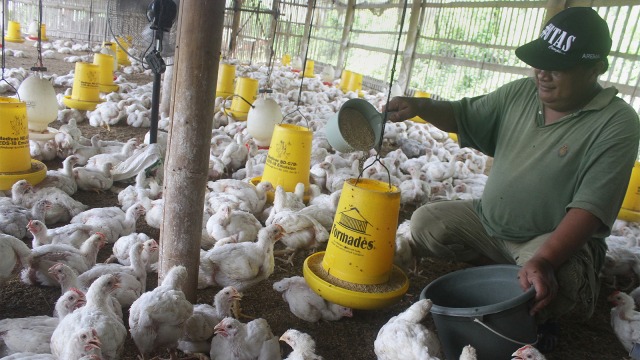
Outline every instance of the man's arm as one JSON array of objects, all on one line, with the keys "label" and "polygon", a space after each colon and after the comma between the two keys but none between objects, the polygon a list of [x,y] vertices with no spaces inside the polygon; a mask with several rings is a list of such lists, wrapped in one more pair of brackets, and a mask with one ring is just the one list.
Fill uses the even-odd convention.
[{"label": "man's arm", "polygon": [[393,122],[398,122],[418,116],[437,127],[441,130],[449,132],[457,133],[457,126],[452,105],[446,101],[439,101],[428,98],[404,97],[395,97],[390,100],[388,106],[382,110],[389,112],[387,119]]}]

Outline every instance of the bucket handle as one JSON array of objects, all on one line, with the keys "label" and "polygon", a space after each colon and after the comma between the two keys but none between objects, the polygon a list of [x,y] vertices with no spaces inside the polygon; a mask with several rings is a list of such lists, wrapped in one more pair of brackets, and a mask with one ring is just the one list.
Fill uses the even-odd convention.
[{"label": "bucket handle", "polygon": [[477,323],[485,328],[494,334],[506,340],[511,342],[522,346],[527,345],[533,345],[537,344],[538,340],[538,339],[532,343],[527,343],[518,341],[504,335],[498,332],[486,324],[481,320],[478,318],[474,318],[473,322]]}]

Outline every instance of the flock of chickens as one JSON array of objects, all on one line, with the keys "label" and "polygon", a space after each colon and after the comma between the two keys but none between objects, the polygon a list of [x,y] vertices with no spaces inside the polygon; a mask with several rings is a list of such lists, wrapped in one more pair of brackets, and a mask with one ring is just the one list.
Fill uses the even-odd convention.
[{"label": "flock of chickens", "polygon": [[[247,322],[240,305],[243,293],[268,280],[297,318],[313,323],[335,321],[354,315],[351,309],[326,301],[310,289],[302,277],[271,278],[277,262],[293,264],[293,257],[323,249],[327,241],[344,180],[361,176],[395,184],[401,190],[401,207],[411,209],[433,200],[471,199],[480,197],[486,180],[487,156],[468,148],[462,148],[445,133],[431,126],[410,121],[385,125],[383,151],[340,153],[333,150],[322,131],[325,123],[354,93],[345,93],[317,77],[302,79],[288,67],[275,66],[271,73],[265,66],[237,64],[237,75],[258,79],[261,87],[269,87],[285,115],[284,122],[309,127],[313,132],[309,189],[300,184],[292,193],[270,182],[250,183],[264,169],[267,151],[257,147],[246,130],[246,123],[232,120],[222,109],[230,105],[230,99],[217,98],[211,142],[209,176],[204,206],[198,288],[217,291],[212,304],[191,304],[180,289],[187,276],[184,266],[173,267],[156,288],[146,289],[146,279],[157,271],[158,241],[136,231],[136,222],[143,217],[148,225],[159,229],[162,219],[162,168],[141,172],[118,195],[118,207],[91,208],[73,198],[77,191],[102,192],[114,190],[113,169],[148,146],[133,139],[123,142],[84,137],[77,124],[86,120],[93,126],[109,127],[125,121],[129,126],[149,127],[150,86],[126,82],[126,75],[145,71],[137,63],[118,72],[119,92],[106,95],[95,111],[82,112],[60,106],[58,120],[61,124],[54,139],[42,142],[30,141],[32,158],[46,160],[60,159],[63,167],[48,171],[45,181],[35,186],[20,180],[0,200],[0,285],[17,275],[26,285],[60,287],[61,291],[53,316],[43,315],[26,318],[0,320],[0,358],[5,359],[117,359],[122,356],[125,339],[131,335],[143,360],[167,350],[173,360],[181,352],[198,358],[225,359],[282,359],[279,342],[286,342],[293,350],[285,359],[323,359],[315,353],[314,338],[293,328],[277,336],[262,317]],[[400,314],[391,318],[380,330],[373,345],[378,359],[435,359],[444,358],[436,332],[423,325],[432,304],[426,299],[417,301]],[[640,316],[622,292],[611,297],[616,307],[611,322],[625,347],[640,340]],[[398,227],[394,262],[408,273],[415,274],[419,260],[413,253],[408,219]],[[607,276],[640,274],[639,255],[629,255],[626,263],[608,255]],[[69,54],[89,47],[57,40],[43,45],[45,59],[51,53]],[[637,237],[633,224],[622,224],[615,230],[620,249]],[[16,89],[27,74],[23,69],[11,69],[3,74]],[[544,359],[533,347],[524,347],[513,354],[514,359]],[[73,73],[51,76],[54,85],[71,89]],[[383,104],[388,94],[364,94],[364,98],[376,106]],[[112,252],[105,263],[97,263],[98,254],[107,243]],[[475,349],[466,346],[459,359],[475,359]],[[159,127],[166,130],[169,119],[163,114]],[[68,56],[65,61],[87,61],[79,56]],[[273,202],[267,202],[267,193],[273,192]]]}]

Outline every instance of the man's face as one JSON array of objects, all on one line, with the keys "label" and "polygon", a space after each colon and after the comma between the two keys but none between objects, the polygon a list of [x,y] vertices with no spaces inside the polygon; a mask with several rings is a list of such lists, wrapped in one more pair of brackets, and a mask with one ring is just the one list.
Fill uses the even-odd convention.
[{"label": "man's face", "polygon": [[588,66],[580,65],[567,70],[557,71],[551,71],[534,69],[534,71],[539,97],[544,105],[556,111],[565,112],[578,110],[588,102],[593,94],[593,88],[598,74],[597,69],[593,66]]}]

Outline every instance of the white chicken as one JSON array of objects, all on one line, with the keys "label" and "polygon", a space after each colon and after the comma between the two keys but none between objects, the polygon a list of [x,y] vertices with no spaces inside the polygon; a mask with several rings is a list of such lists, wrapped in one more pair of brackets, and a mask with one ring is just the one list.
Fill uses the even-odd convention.
[{"label": "white chicken", "polygon": [[51,203],[51,207],[45,212],[45,224],[53,224],[59,222],[68,222],[74,216],[88,208],[88,206],[76,201],[63,191],[57,188],[44,188],[35,193],[32,186],[25,180],[19,180],[12,187],[12,199],[13,203],[30,209],[39,200],[46,199]]},{"label": "white chicken", "polygon": [[130,255],[131,265],[127,266],[119,264],[98,264],[78,276],[77,280],[79,288],[88,288],[99,277],[106,274],[118,274],[120,281],[119,289],[111,293],[123,307],[128,307],[146,291],[146,282],[147,278],[146,263],[143,258],[142,254],[144,247],[144,243],[136,243],[130,249]]},{"label": "white chicken", "polygon": [[534,347],[530,345],[525,345],[514,352],[511,356],[513,357],[512,360],[546,360],[546,357],[539,351]]},{"label": "white chicken", "polygon": [[290,211],[287,210],[276,213],[267,224],[276,224],[281,226],[284,230],[284,234],[280,240],[283,245],[287,248],[283,251],[278,251],[277,254],[287,253],[291,254],[287,261],[293,266],[293,257],[299,252],[305,250],[314,250],[323,243],[327,242],[329,238],[329,233],[324,226],[311,216],[306,215],[298,211]]},{"label": "white chicken", "polygon": [[477,360],[477,352],[475,348],[471,345],[468,345],[464,346],[460,355],[459,360]]},{"label": "white chicken", "polygon": [[60,227],[48,229],[46,225],[42,221],[36,220],[32,220],[27,224],[27,228],[33,236],[32,244],[32,248],[36,248],[43,245],[50,244],[67,244],[79,248],[92,234],[96,232],[91,225],[81,224],[68,224]]},{"label": "white chicken", "polygon": [[110,189],[113,185],[113,177],[112,170],[114,166],[111,162],[103,163],[100,169],[86,167],[76,167],[72,169],[75,180],[79,189],[87,191],[94,191],[99,193]]},{"label": "white chicken", "polygon": [[[62,263],[57,263],[49,268],[48,272],[60,285],[62,294],[70,290],[76,291],[84,295],[88,290],[88,288],[82,288],[78,281],[78,273],[68,266]],[[117,318],[122,319],[123,315],[122,306],[115,296],[117,292],[128,291],[120,287],[110,294],[108,304],[111,310],[116,314]],[[121,279],[129,276],[130,275],[120,274]],[[54,309],[54,315],[57,315],[55,311]]]},{"label": "white chicken", "polygon": [[441,345],[435,333],[427,329],[421,322],[428,314],[432,306],[431,300],[427,299],[422,299],[413,304],[403,312],[398,315],[393,317],[380,329],[374,342],[374,350],[379,360],[405,359],[407,360],[416,359],[438,359],[441,355]]},{"label": "white chicken", "polygon": [[256,239],[258,232],[263,226],[254,215],[244,211],[232,209],[230,205],[224,205],[215,211],[217,212],[209,218],[206,223],[206,228],[207,232],[212,239],[216,241],[230,236],[236,234],[238,235],[237,242],[252,241]]},{"label": "white chicken", "polygon": [[96,233],[83,243],[80,249],[64,244],[52,244],[44,245],[32,250],[27,266],[22,270],[21,277],[22,282],[32,285],[39,284],[49,286],[58,286],[57,281],[48,273],[48,269],[56,263],[60,262],[65,264],[80,274],[86,271],[95,265],[98,252],[105,242],[104,237],[101,233]]},{"label": "white chicken", "polygon": [[179,340],[178,349],[186,353],[209,353],[211,340],[214,334],[214,328],[223,318],[232,316],[232,305],[241,299],[242,295],[233,286],[228,286],[219,291],[215,296],[213,301],[213,305],[205,304],[196,304],[193,308],[193,313],[186,322],[184,336]]},{"label": "white chicken", "polygon": [[51,208],[51,203],[45,199],[41,199],[36,202],[31,209],[27,209],[21,206],[10,203],[0,205],[0,234],[5,233],[3,234],[11,235],[19,239],[23,238],[29,234],[26,227],[30,221],[35,219],[44,221],[46,211]]},{"label": "white chicken", "polygon": [[145,213],[145,207],[139,203],[129,208],[126,212],[117,207],[93,208],[78,214],[71,219],[70,223],[81,223],[93,226],[98,231],[104,234],[108,243],[113,243],[122,236],[128,235],[134,232],[136,228],[136,222],[139,217]]},{"label": "white chicken", "polygon": [[21,352],[44,353],[50,353],[50,347],[49,343],[53,332],[59,323],[61,319],[75,310],[85,305],[86,299],[85,294],[75,289],[64,292],[56,302],[54,313],[54,317],[44,315],[21,318],[11,318],[0,320],[0,356],[6,356],[10,354]]},{"label": "white chicken", "polygon": [[201,266],[210,269],[210,273],[204,274],[200,272],[199,284],[203,283],[209,286],[233,286],[239,291],[243,291],[264,280],[272,274],[275,266],[274,262],[273,249],[275,242],[279,240],[283,233],[282,227],[278,225],[271,225],[259,230],[257,242],[250,242],[230,243],[223,246],[211,248],[201,259]]},{"label": "white chicken", "polygon": [[[228,179],[221,179],[214,182],[209,182],[207,186],[212,190],[209,194],[207,201],[211,209],[220,209],[224,204],[228,204],[234,208],[248,212],[255,215],[260,213],[264,208],[267,198],[267,193],[273,190],[272,184],[267,181],[263,181],[255,185],[238,180]],[[227,186],[226,184],[232,181],[236,182],[231,186]],[[222,187],[220,183],[225,183]]]},{"label": "white chicken", "polygon": [[249,359],[280,360],[281,358],[278,340],[273,334],[266,320],[261,318],[256,319],[246,324],[242,323],[232,317],[227,317],[215,326],[215,335],[211,341],[210,356],[211,360],[240,360]]},{"label": "white chicken", "polygon": [[117,262],[123,265],[130,265],[131,261],[129,255],[129,249],[135,244],[139,242],[143,243],[144,247],[144,250],[142,255],[147,265],[147,272],[153,272],[157,271],[158,255],[158,244],[155,240],[150,238],[148,234],[135,232],[121,237],[113,244],[112,250],[113,254],[105,261],[106,263]]},{"label": "white chicken", "polygon": [[182,287],[187,277],[187,272],[185,266],[174,266],[167,273],[160,286],[149,292],[144,293],[140,298],[133,303],[130,309],[129,324],[131,335],[144,360],[148,358],[149,354],[155,350],[164,348],[168,349],[172,359],[177,359],[176,352],[178,341],[183,335],[186,321],[193,314],[193,306],[185,297]]},{"label": "white chicken", "polygon": [[288,344],[293,350],[284,360],[323,360],[323,357],[315,354],[316,343],[310,335],[294,329],[289,329],[278,339]]},{"label": "white chicken", "polygon": [[611,310],[611,325],[616,336],[627,352],[631,351],[634,343],[640,343],[640,312],[634,310],[635,304],[631,296],[621,291],[616,291],[608,296],[607,300],[611,302],[615,306]]},{"label": "white chicken", "polygon": [[78,161],[78,157],[74,155],[71,155],[66,157],[62,164],[62,169],[48,170],[45,179],[35,186],[36,191],[42,188],[49,187],[55,187],[60,189],[69,195],[75,194],[77,190],[77,185],[72,171],[73,167]]},{"label": "white chicken", "polygon": [[51,337],[51,353],[62,359],[71,359],[74,355],[67,345],[71,336],[79,330],[87,328],[94,328],[101,343],[102,356],[107,360],[119,359],[124,347],[124,342],[128,331],[122,323],[122,319],[118,319],[108,305],[109,294],[117,288],[119,282],[116,275],[109,274],[101,277],[93,283],[86,294],[87,302],[85,306],[80,308],[63,318]]},{"label": "white chicken", "polygon": [[289,309],[296,317],[309,322],[317,322],[321,320],[330,321],[335,321],[345,317],[353,317],[352,309],[327,301],[321,297],[310,288],[303,277],[299,276],[293,276],[276,282],[272,285],[275,290],[282,294],[283,299],[289,304]]},{"label": "white chicken", "polygon": [[[74,332],[68,340],[65,348],[65,352],[69,357],[66,359],[89,360],[102,360],[101,343],[96,331],[92,328],[84,328]],[[18,352],[2,358],[4,360],[58,360],[63,359],[50,353]],[[43,344],[49,346],[48,341]]]},{"label": "white chicken", "polygon": [[138,141],[135,137],[127,141],[124,146],[121,147],[119,152],[113,153],[107,152],[105,153],[103,149],[101,153],[95,155],[88,159],[86,166],[86,168],[91,169],[98,170],[102,170],[107,163],[111,163],[114,168],[123,161],[127,158],[131,156],[138,145]]},{"label": "white chicken", "polygon": [[24,266],[28,264],[31,256],[31,249],[22,241],[10,235],[0,234],[0,284],[4,283],[16,273]]}]

